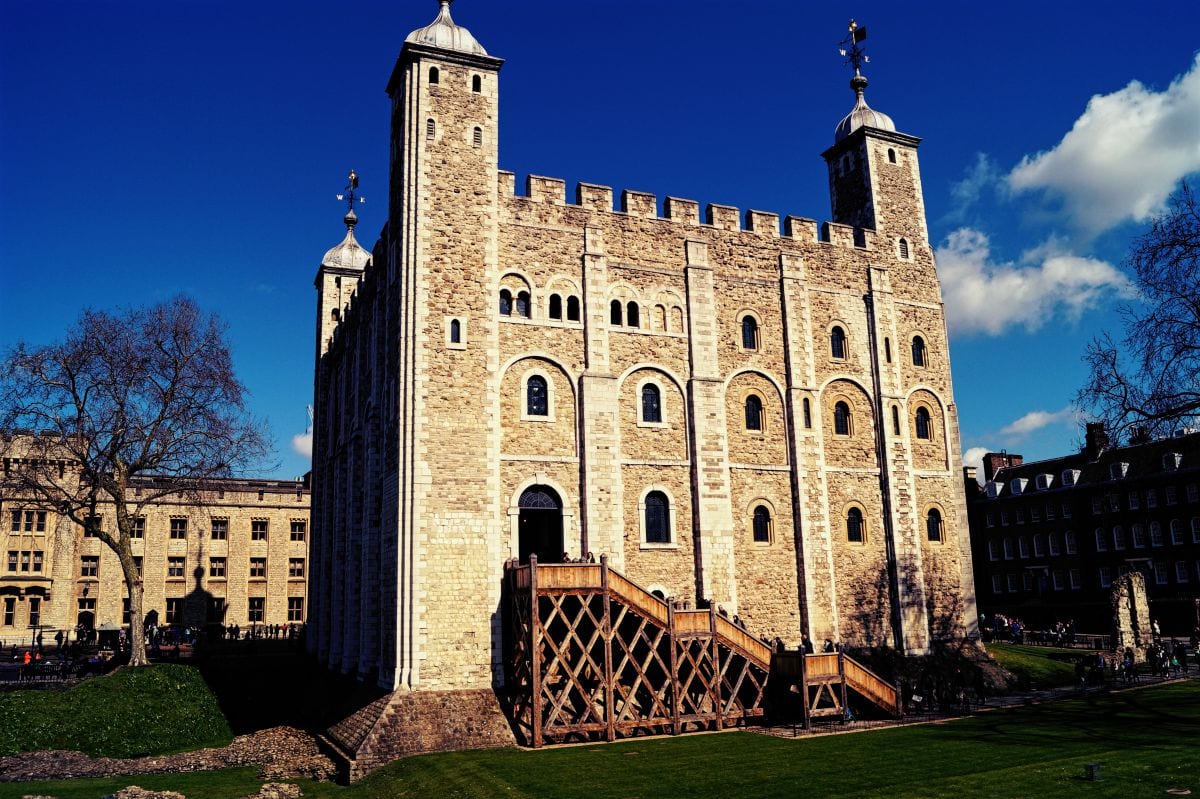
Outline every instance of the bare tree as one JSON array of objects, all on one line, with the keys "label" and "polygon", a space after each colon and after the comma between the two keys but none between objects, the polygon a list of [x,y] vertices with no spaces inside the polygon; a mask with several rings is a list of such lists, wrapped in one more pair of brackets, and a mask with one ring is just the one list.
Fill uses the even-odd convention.
[{"label": "bare tree", "polygon": [[1091,342],[1083,359],[1091,366],[1088,381],[1077,396],[1078,406],[1099,416],[1115,439],[1143,427],[1150,434],[1169,432],[1200,418],[1200,207],[1192,187],[1185,181],[1171,198],[1168,208],[1135,243],[1127,260],[1141,295],[1140,302],[1121,308],[1125,334],[1119,342],[1107,333]]},{"label": "bare tree", "polygon": [[[6,490],[80,524],[117,554],[129,596],[132,646],[130,665],[147,664],[142,611],[143,585],[131,551],[132,522],[145,507],[169,495],[190,493],[200,498],[208,481],[237,473],[267,454],[266,431],[247,414],[243,400],[244,388],[235,377],[222,323],[216,316],[204,314],[190,299],[180,297],[148,308],[132,308],[116,313],[86,310],[63,342],[35,348],[19,343],[6,358],[0,378],[0,429],[8,430]],[[102,510],[114,510],[114,525],[98,525]],[[165,480],[137,480],[140,490],[132,490],[136,478],[152,475]]]}]

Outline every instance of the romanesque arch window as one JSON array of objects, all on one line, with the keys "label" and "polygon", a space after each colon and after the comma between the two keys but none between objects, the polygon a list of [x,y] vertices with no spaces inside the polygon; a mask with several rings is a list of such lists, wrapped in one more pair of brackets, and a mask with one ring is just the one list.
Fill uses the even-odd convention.
[{"label": "romanesque arch window", "polygon": [[926,408],[922,407],[918,407],[915,414],[916,435],[918,439],[929,440],[932,438],[932,430],[930,414]]},{"label": "romanesque arch window", "polygon": [[450,343],[454,344],[458,344],[462,342],[461,321],[457,319],[452,319],[450,322],[450,329],[449,333]]},{"label": "romanesque arch window", "polygon": [[660,491],[652,491],[645,497],[645,534],[647,543],[670,543],[669,508],[669,502],[665,494]]},{"label": "romanesque arch window", "polygon": [[662,423],[661,393],[657,385],[648,383],[641,388],[641,421],[647,423]]},{"label": "romanesque arch window", "polygon": [[741,325],[742,343],[742,348],[746,350],[757,350],[759,347],[759,329],[756,318],[748,314],[743,317]]},{"label": "romanesque arch window", "polygon": [[834,431],[836,435],[849,436],[852,431],[852,419],[850,410],[848,404],[840,401],[835,405],[834,412]]},{"label": "romanesque arch window", "polygon": [[548,384],[546,378],[539,375],[533,375],[528,378],[526,389],[526,412],[528,416],[538,416],[543,417],[548,416],[549,409],[548,396]]},{"label": "romanesque arch window", "polygon": [[440,80],[440,75],[438,67],[430,67],[428,74],[428,82],[431,84],[439,84]]},{"label": "romanesque arch window", "polygon": [[925,367],[927,364],[927,356],[926,345],[923,337],[918,335],[913,337],[912,344],[912,361],[914,366],[919,367]]},{"label": "romanesque arch window", "polygon": [[434,119],[428,118],[426,124],[426,139],[432,141],[436,135],[436,123]]},{"label": "romanesque arch window", "polygon": [[516,315],[525,318],[531,317],[531,304],[529,291],[522,291],[517,294],[515,306],[515,311]]},{"label": "romanesque arch window", "polygon": [[672,306],[671,316],[672,330],[676,332],[683,332],[683,310],[678,306]]},{"label": "romanesque arch window", "polygon": [[574,296],[569,296],[567,299],[567,320],[576,322],[580,321],[580,303],[578,298]]},{"label": "romanesque arch window", "polygon": [[562,300],[559,294],[551,294],[549,298],[548,314],[550,319],[561,320],[562,318]]},{"label": "romanesque arch window", "polygon": [[481,76],[475,74],[472,78],[472,93],[480,93],[482,89],[482,81]]},{"label": "romanesque arch window", "polygon": [[802,408],[804,427],[807,429],[811,429],[812,425],[811,404],[809,398],[804,398],[802,402]]},{"label": "romanesque arch window", "polygon": [[906,260],[909,258],[909,244],[906,238],[899,238],[899,257]]},{"label": "romanesque arch window", "polygon": [[935,508],[931,508],[928,512],[926,522],[927,539],[932,542],[941,542],[943,539],[943,522],[941,514],[939,510]]},{"label": "romanesque arch window", "polygon": [[616,326],[622,325],[623,315],[623,307],[620,300],[615,299],[610,302],[610,324]]},{"label": "romanesque arch window", "polygon": [[509,316],[512,312],[512,293],[507,289],[501,289],[499,301],[499,313],[504,316]]},{"label": "romanesque arch window", "polygon": [[745,426],[747,430],[761,432],[763,428],[763,423],[762,419],[763,411],[763,407],[761,398],[753,394],[749,394],[745,400]]},{"label": "romanesque arch window", "polygon": [[659,304],[654,307],[653,324],[660,332],[668,332],[668,324],[666,306]]},{"label": "romanesque arch window", "polygon": [[836,359],[844,360],[846,357],[846,335],[844,330],[839,326],[834,326],[830,332],[830,344],[831,356]]},{"label": "romanesque arch window", "polygon": [[637,328],[640,327],[640,319],[639,308],[636,302],[632,301],[628,301],[626,308],[626,322],[629,327]]},{"label": "romanesque arch window", "polygon": [[473,130],[473,145],[476,149],[482,147],[483,141],[483,133],[480,127],[476,126]]},{"label": "romanesque arch window", "polygon": [[852,543],[865,543],[865,527],[863,514],[860,508],[855,507],[851,507],[847,510],[846,517],[846,528],[847,540]]},{"label": "romanesque arch window", "polygon": [[766,506],[760,504],[754,508],[752,524],[752,534],[754,543],[770,543],[772,531],[772,521],[770,511]]}]

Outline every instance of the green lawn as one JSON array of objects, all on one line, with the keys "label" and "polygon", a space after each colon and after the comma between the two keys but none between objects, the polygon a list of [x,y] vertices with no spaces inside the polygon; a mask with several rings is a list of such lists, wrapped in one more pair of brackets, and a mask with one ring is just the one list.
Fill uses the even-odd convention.
[{"label": "green lawn", "polygon": [[1014,675],[1022,689],[1034,688],[1039,689],[1074,685],[1076,681],[1075,670],[1075,660],[1095,653],[1085,650],[998,643],[986,644],[986,649],[999,664]]},{"label": "green lawn", "polygon": [[180,665],[159,665],[135,669],[125,668],[106,676],[88,679],[67,690],[44,689],[0,692],[0,755],[47,749],[65,749],[83,751],[96,756],[129,757],[144,754],[158,754],[227,744],[233,737],[215,697],[196,668]]},{"label": "green lawn", "polygon": [[[957,721],[802,740],[785,740],[745,733],[650,739],[538,751],[502,750],[419,756],[395,763],[349,788],[301,782],[306,797],[338,799],[556,797],[563,799],[679,799],[842,796],[917,799],[977,797],[1000,799],[1163,796],[1169,788],[1188,788],[1200,796],[1200,749],[1194,736],[1200,727],[1200,683],[1192,682],[1111,694],[1093,694],[1077,700],[988,712]],[[122,784],[176,788],[192,799],[221,799],[250,793],[259,785],[251,770],[242,769],[210,774],[0,786],[0,799],[38,792],[68,799],[99,796]],[[1084,763],[1102,763],[1102,782],[1082,781]]]}]

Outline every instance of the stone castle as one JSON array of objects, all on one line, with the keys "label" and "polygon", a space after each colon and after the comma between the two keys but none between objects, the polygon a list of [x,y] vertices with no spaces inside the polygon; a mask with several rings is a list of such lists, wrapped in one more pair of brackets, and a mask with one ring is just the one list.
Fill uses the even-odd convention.
[{"label": "stone castle", "polygon": [[645,194],[598,185],[579,184],[568,201],[564,180],[529,176],[520,195],[514,174],[499,169],[499,59],[488,53],[442,2],[437,19],[407,36],[387,86],[392,105],[389,217],[371,253],[358,246],[352,209],[345,240],[326,254],[318,271],[309,646],[326,665],[398,692],[481,691],[503,682],[502,576],[509,559],[607,558],[610,565],[647,589],[687,607],[719,606],[757,635],[798,647],[803,637],[923,653],[936,641],[973,632],[975,605],[958,433],[943,305],[925,218],[915,139],[865,103],[863,77],[851,81],[857,99],[826,152],[833,222],[709,205]]}]

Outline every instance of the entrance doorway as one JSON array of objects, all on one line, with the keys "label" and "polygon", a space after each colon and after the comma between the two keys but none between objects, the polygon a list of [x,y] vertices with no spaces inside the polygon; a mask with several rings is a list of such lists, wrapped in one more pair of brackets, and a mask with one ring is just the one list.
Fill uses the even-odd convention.
[{"label": "entrance doorway", "polygon": [[519,560],[526,563],[532,553],[540,562],[560,562],[564,549],[562,522],[562,504],[559,496],[550,486],[534,485],[524,491],[519,500]]}]

